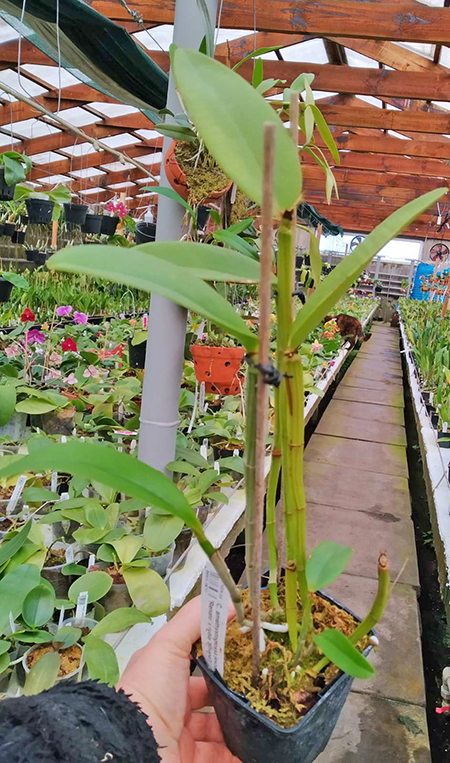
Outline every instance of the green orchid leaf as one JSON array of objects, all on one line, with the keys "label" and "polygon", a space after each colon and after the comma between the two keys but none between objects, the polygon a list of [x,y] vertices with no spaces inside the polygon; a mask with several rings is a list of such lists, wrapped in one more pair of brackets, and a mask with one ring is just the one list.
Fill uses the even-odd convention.
[{"label": "green orchid leaf", "polygon": [[281,44],[280,46],[262,47],[259,48],[250,53],[238,61],[233,68],[234,72],[238,70],[242,64],[249,60],[259,56],[261,56],[267,53],[276,51],[283,47]]},{"label": "green orchid leaf", "polygon": [[[148,191],[153,194],[154,193],[164,196],[178,203],[186,209],[189,213],[195,224],[196,224],[197,220],[196,212],[193,208],[181,195],[177,193],[174,189],[170,188],[156,186],[147,186],[142,188],[142,192]],[[195,133],[191,132],[194,136],[195,139]]]},{"label": "green orchid leaf", "polygon": [[18,412],[34,415],[44,414],[54,410],[59,406],[56,404],[50,403],[40,399],[32,397],[26,400],[21,401],[16,404],[15,410]]},{"label": "green orchid leaf", "polygon": [[363,679],[372,678],[375,674],[375,670],[365,657],[354,647],[346,636],[340,631],[330,629],[313,636],[314,642],[327,658],[343,671],[353,677]]},{"label": "green orchid leaf", "polygon": [[336,303],[369,264],[373,258],[390,240],[398,235],[411,224],[414,219],[447,193],[448,188],[441,188],[430,192],[410,202],[403,207],[397,210],[371,232],[359,246],[336,267],[320,284],[304,306],[300,309],[292,326],[290,338],[290,346],[297,347],[306,340],[309,334],[332,309]]},{"label": "green orchid leaf", "polygon": [[177,472],[181,474],[186,474],[195,476],[199,476],[200,474],[199,470],[193,465],[185,461],[179,460],[174,461],[170,462],[166,465],[166,469],[173,472]]},{"label": "green orchid leaf", "polygon": [[82,634],[81,629],[76,627],[70,626],[62,626],[57,632],[53,638],[53,644],[57,650],[64,649],[68,648],[73,645],[79,641]]},{"label": "green orchid leaf", "polygon": [[0,600],[1,604],[0,613],[0,635],[4,634],[9,627],[9,612],[14,619],[21,614],[23,602],[30,590],[39,585],[41,579],[39,571],[35,565],[24,564],[14,570],[5,574],[0,581]]},{"label": "green orchid leaf", "polygon": [[23,495],[24,502],[28,504],[33,503],[37,503],[41,504],[43,503],[50,502],[59,501],[60,497],[58,494],[51,491],[45,488],[30,487],[24,490]]},{"label": "green orchid leaf", "polygon": [[[215,241],[221,242],[225,244],[227,248],[221,250],[224,256],[228,257],[229,248],[239,252],[248,258],[252,258],[255,262],[259,263],[259,254],[253,245],[250,244],[234,232],[227,230],[215,230],[212,235]],[[259,274],[259,264],[257,267]]]},{"label": "green orchid leaf", "polygon": [[[1,566],[8,561],[18,552],[25,542],[31,529],[32,522],[30,519],[19,533],[10,540],[2,542],[0,546],[0,566]],[[12,468],[16,474],[21,474],[21,471],[16,471],[13,464],[6,468]]]},{"label": "green orchid leaf", "polygon": [[309,254],[311,265],[311,271],[316,289],[320,283],[322,270],[322,260],[320,255],[319,242],[313,231],[302,225],[298,225],[297,227],[307,232],[310,238]]},{"label": "green orchid leaf", "polygon": [[20,643],[39,644],[50,643],[53,639],[52,634],[45,630],[34,630],[30,631],[15,632],[14,639]]},{"label": "green orchid leaf", "polygon": [[38,585],[29,592],[23,601],[22,616],[26,624],[32,628],[38,628],[46,624],[51,618],[53,614],[55,601],[55,594],[52,595],[46,586],[42,585]]},{"label": "green orchid leaf", "polygon": [[56,652],[52,651],[46,653],[34,664],[26,678],[25,684],[23,690],[24,696],[30,696],[38,694],[49,689],[55,684],[60,668],[60,655]]},{"label": "green orchid leaf", "polygon": [[119,540],[111,541],[110,544],[114,549],[121,563],[125,565],[130,563],[136,556],[139,551],[142,547],[143,543],[142,539],[133,535],[128,535]]},{"label": "green orchid leaf", "polygon": [[[96,479],[134,498],[142,499],[147,506],[158,507],[181,518],[193,531],[203,537],[203,531],[200,523],[192,509],[188,505],[182,493],[171,480],[160,472],[127,454],[119,452],[112,448],[93,443],[70,441],[62,447],[58,444],[51,444],[37,452],[10,463],[0,471],[0,479],[32,471],[56,470],[60,473],[68,473],[78,476],[85,476],[91,480]],[[0,565],[10,557],[6,547],[15,540],[0,546]],[[25,537],[14,550],[13,554],[26,539],[27,529]]]},{"label": "green orchid leaf", "polygon": [[94,504],[88,504],[85,506],[84,513],[86,522],[93,528],[101,529],[105,529],[107,525],[108,515],[99,502]]},{"label": "green orchid leaf", "polygon": [[111,577],[105,572],[101,571],[86,572],[87,573],[76,580],[69,588],[68,597],[70,601],[76,603],[80,593],[86,591],[88,594],[88,604],[97,601],[107,594],[110,589],[113,582]]},{"label": "green orchid leaf", "polygon": [[330,152],[334,160],[338,164],[340,164],[340,155],[333,136],[325,119],[319,109],[316,105],[311,105],[310,107],[314,115],[316,126],[323,140]]},{"label": "green orchid leaf", "polygon": [[273,123],[276,128],[276,149],[274,191],[274,212],[278,215],[295,206],[301,194],[302,180],[298,152],[280,118],[266,100],[254,90],[252,86],[230,69],[214,60],[188,49],[178,48],[173,55],[173,69],[176,85],[187,111],[206,146],[227,176],[231,178],[245,194],[258,204],[262,203],[264,124]]},{"label": "green orchid leaf", "polygon": [[142,568],[129,568],[123,570],[123,576],[132,600],[136,607],[147,616],[154,617],[161,615],[168,611],[170,604],[170,595],[169,590],[160,575],[153,570]]},{"label": "green orchid leaf", "polygon": [[170,515],[164,516],[157,515],[150,512],[146,518],[143,531],[145,544],[147,548],[154,552],[158,552],[168,548],[180,533],[183,528],[184,524],[182,519]]},{"label": "green orchid leaf", "polygon": [[107,614],[94,628],[90,634],[98,637],[112,633],[120,632],[129,628],[138,623],[147,623],[152,622],[150,618],[137,609],[129,607],[123,607],[115,610]]},{"label": "green orchid leaf", "polygon": [[[258,341],[256,335],[252,333],[243,320],[236,312],[232,305],[224,299],[209,285],[189,271],[187,267],[181,267],[167,261],[165,257],[153,256],[131,248],[125,259],[116,247],[92,245],[77,247],[70,247],[54,255],[48,262],[48,268],[68,272],[80,272],[116,281],[120,283],[163,296],[212,321],[241,342],[251,352],[257,347]],[[199,247],[207,258],[210,247],[192,244]],[[184,242],[173,242],[172,246],[178,247],[192,246]],[[219,250],[224,263],[228,254],[224,256],[223,250]],[[147,251],[153,244],[146,244]],[[236,252],[233,257],[239,256]]]},{"label": "green orchid leaf", "polygon": [[334,541],[323,541],[314,548],[307,562],[306,569],[306,574],[309,591],[314,592],[328,585],[340,576],[345,569],[353,553],[353,549],[342,545]]},{"label": "green orchid leaf", "polygon": [[119,679],[119,669],[116,655],[113,648],[106,642],[91,633],[84,638],[84,659],[87,665],[90,679],[97,680],[110,686],[114,686]]},{"label": "green orchid leaf", "polygon": [[86,567],[75,563],[70,563],[62,566],[61,573],[65,576],[77,576],[82,575],[86,573]]},{"label": "green orchid leaf", "polygon": [[9,422],[15,412],[16,404],[16,388],[11,384],[2,384],[0,387],[0,426],[4,426]]}]

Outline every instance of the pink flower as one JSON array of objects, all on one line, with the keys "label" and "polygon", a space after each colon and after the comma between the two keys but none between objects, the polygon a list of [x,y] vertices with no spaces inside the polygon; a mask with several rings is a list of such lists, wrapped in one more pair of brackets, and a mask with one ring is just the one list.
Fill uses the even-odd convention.
[{"label": "pink flower", "polygon": [[8,346],[10,347],[5,348],[5,353],[7,358],[10,359],[20,354],[20,351],[18,347],[14,345]]},{"label": "pink flower", "polygon": [[84,313],[76,311],[73,314],[73,318],[75,323],[83,324],[87,324],[88,320],[88,315]]},{"label": "pink flower", "polygon": [[62,356],[56,352],[52,352],[48,361],[54,365],[59,365],[62,361]]},{"label": "pink flower", "polygon": [[67,377],[64,378],[64,382],[70,385],[74,385],[77,384],[77,380],[78,381],[74,373],[70,373]]},{"label": "pink flower", "polygon": [[323,346],[321,343],[319,343],[317,339],[316,339],[311,346],[311,352],[317,352],[321,350]]},{"label": "pink flower", "polygon": [[57,308],[56,313],[58,317],[62,317],[69,316],[72,312],[73,308],[69,305],[65,305],[67,306],[61,306]]},{"label": "pink flower", "polygon": [[93,365],[92,364],[84,371],[83,376],[85,378],[94,378],[99,377],[100,374],[98,369]]},{"label": "pink flower", "polygon": [[27,343],[31,344],[35,343],[36,344],[45,344],[45,334],[41,332],[38,329],[34,328],[27,331],[26,338]]},{"label": "pink flower", "polygon": [[49,370],[46,376],[47,379],[57,379],[61,377],[61,371],[56,369],[49,369]]}]

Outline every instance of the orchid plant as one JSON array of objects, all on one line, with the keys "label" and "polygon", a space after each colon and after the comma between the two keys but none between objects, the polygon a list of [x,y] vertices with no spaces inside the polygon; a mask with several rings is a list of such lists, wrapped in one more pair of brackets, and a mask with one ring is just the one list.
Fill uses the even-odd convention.
[{"label": "orchid plant", "polygon": [[[265,125],[273,125],[275,140],[274,180],[271,185],[272,215],[278,230],[277,278],[273,282],[276,293],[278,326],[276,356],[280,384],[275,391],[275,427],[266,504],[270,567],[269,588],[272,605],[277,612],[281,605],[279,584],[284,590],[283,618],[286,624],[293,665],[301,667],[313,643],[337,665],[350,674],[367,677],[375,672],[354,646],[382,616],[389,589],[389,575],[385,558],[379,566],[379,587],[372,609],[349,639],[335,629],[316,635],[312,623],[312,594],[339,576],[349,561],[352,550],[333,541],[321,542],[308,557],[306,551],[306,504],[303,483],[304,409],[304,369],[300,347],[377,253],[392,238],[445,193],[446,188],[433,191],[407,204],[379,226],[323,280],[315,279],[317,287],[294,317],[293,296],[295,210],[302,196],[302,178],[297,130],[293,130],[294,142],[273,107],[239,75],[201,53],[177,48],[172,50],[172,64],[176,85],[196,132],[222,169],[257,206],[262,206],[266,152],[264,147]],[[229,302],[210,286],[210,282],[259,282],[259,262],[232,249],[189,242],[150,243],[130,250],[126,259],[116,257],[110,246],[76,247],[58,253],[49,261],[52,270],[85,273],[161,294],[213,322],[245,346],[250,363],[247,373],[245,462],[247,570],[254,623],[260,620],[260,567],[258,563],[258,545],[262,527],[261,509],[256,500],[257,430],[258,338]],[[192,529],[200,545],[229,590],[239,623],[248,625],[240,590],[236,587],[218,550],[212,546],[185,495],[165,476],[129,456],[98,445],[71,442],[63,446],[49,445],[0,471],[0,476],[32,469],[50,468],[92,477],[181,519]],[[313,101],[307,74],[297,82],[297,91],[287,94],[279,111],[300,127],[303,145],[308,142],[316,126],[332,147],[332,139]],[[279,555],[275,530],[275,500],[280,474],[284,493],[284,519],[287,555],[284,581],[281,585],[276,574]],[[310,258],[321,271],[320,255],[311,240]],[[255,659],[254,682],[260,681],[259,660]],[[295,109],[300,92],[304,97],[297,120]],[[259,630],[253,646],[255,656],[259,658]]]}]

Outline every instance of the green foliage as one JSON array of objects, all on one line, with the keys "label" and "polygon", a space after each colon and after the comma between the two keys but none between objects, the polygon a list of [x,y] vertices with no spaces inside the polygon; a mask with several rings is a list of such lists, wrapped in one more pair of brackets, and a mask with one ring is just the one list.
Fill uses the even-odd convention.
[{"label": "green foliage", "polygon": [[309,591],[314,592],[328,585],[341,575],[345,569],[353,553],[353,548],[343,546],[334,541],[323,541],[313,549],[307,562],[306,573]]},{"label": "green foliage", "polygon": [[24,696],[30,696],[38,694],[52,687],[56,681],[60,668],[60,655],[56,652],[47,652],[34,664],[27,676],[23,690]]},{"label": "green foliage", "polygon": [[375,670],[365,657],[352,645],[348,639],[341,631],[335,630],[326,630],[319,634],[313,636],[314,643],[322,650],[326,657],[338,667],[345,672],[355,678],[366,679],[373,677],[375,674]]}]

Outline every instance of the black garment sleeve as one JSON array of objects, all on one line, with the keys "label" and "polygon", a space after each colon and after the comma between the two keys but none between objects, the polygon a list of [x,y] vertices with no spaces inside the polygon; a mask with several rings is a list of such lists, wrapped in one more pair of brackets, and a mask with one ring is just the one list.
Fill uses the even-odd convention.
[{"label": "black garment sleeve", "polygon": [[158,747],[145,715],[122,691],[118,692],[104,684],[88,681],[79,683],[60,682],[51,689],[35,696],[6,699],[0,702],[0,763],[113,763],[159,763]]}]

